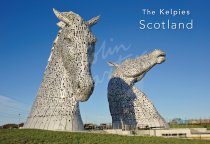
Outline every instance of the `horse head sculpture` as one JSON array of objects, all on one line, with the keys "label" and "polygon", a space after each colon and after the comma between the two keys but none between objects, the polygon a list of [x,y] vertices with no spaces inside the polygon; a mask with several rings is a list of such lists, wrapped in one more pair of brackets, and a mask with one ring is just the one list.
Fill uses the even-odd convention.
[{"label": "horse head sculpture", "polygon": [[83,125],[80,113],[79,106],[79,102],[87,101],[93,92],[94,84],[91,73],[91,64],[93,60],[94,56],[94,52],[96,40],[95,36],[91,32],[91,27],[99,21],[99,16],[93,18],[87,21],[83,20],[79,15],[73,12],[60,12],[54,9],[53,10],[56,16],[60,20],[57,24],[60,28],[57,36],[54,42],[45,72],[44,77],[38,92],[36,99],[34,103],[30,114],[24,127],[27,128],[33,128],[53,130],[60,130],[77,131],[83,129]]}]

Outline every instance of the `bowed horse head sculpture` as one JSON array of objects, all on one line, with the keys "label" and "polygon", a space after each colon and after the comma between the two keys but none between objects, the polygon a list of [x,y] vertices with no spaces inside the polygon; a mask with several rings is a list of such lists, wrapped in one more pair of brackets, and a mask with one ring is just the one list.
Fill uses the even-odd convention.
[{"label": "bowed horse head sculpture", "polygon": [[78,131],[83,129],[83,125],[80,113],[79,106],[79,102],[87,101],[93,92],[94,84],[91,73],[91,64],[93,60],[94,56],[94,51],[96,40],[95,36],[91,32],[91,27],[99,21],[99,16],[93,18],[87,21],[83,20],[79,15],[72,12],[60,12],[54,9],[53,10],[56,16],[60,20],[57,24],[60,28],[57,36],[54,41],[50,56],[45,71],[43,80],[37,94],[37,96],[32,108],[31,112],[24,127],[27,128],[32,128],[53,130],[74,131]]},{"label": "bowed horse head sculpture", "polygon": [[62,47],[58,50],[60,50],[61,57],[63,61],[64,66],[67,72],[74,82],[72,84],[73,89],[73,93],[76,95],[76,99],[79,101],[86,101],[92,93],[94,85],[93,78],[92,80],[91,74],[90,67],[94,57],[94,51],[96,40],[95,36],[91,33],[90,28],[95,24],[96,24],[99,19],[99,16],[93,18],[88,21],[84,21],[79,15],[74,13],[75,12],[63,12],[63,13],[56,11],[58,10],[53,9],[54,12],[57,17],[60,21],[60,22],[56,24],[62,29],[60,34],[60,38],[61,40],[57,43],[58,47]]}]

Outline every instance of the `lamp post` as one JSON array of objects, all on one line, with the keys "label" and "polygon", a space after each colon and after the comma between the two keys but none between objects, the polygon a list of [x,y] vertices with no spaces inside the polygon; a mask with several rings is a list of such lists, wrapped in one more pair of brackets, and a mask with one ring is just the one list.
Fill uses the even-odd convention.
[{"label": "lamp post", "polygon": [[19,115],[18,128],[20,127],[20,118],[21,114],[19,112],[18,116]]}]

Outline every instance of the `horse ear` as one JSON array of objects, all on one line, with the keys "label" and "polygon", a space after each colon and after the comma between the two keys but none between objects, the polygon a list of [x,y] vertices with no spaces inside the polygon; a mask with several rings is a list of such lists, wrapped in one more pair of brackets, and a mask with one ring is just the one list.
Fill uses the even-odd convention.
[{"label": "horse ear", "polygon": [[60,12],[53,8],[53,11],[56,16],[58,19],[66,24],[70,24],[70,22],[68,18],[66,18],[66,16]]},{"label": "horse ear", "polygon": [[100,16],[97,16],[87,21],[87,25],[91,27],[92,26],[96,24],[100,18]]},{"label": "horse ear", "polygon": [[112,62],[107,62],[109,66],[117,68],[119,65]]},{"label": "horse ear", "polygon": [[62,21],[61,21],[57,23],[57,26],[61,28],[61,29],[65,27],[66,25],[67,24]]}]

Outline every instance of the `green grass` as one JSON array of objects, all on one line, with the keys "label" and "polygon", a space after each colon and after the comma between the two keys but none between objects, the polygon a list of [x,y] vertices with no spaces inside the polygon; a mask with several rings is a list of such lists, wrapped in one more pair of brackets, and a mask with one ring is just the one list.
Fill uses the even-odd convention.
[{"label": "green grass", "polygon": [[210,144],[210,141],[206,140],[193,140],[183,139],[167,138],[153,137],[131,136],[123,136],[107,134],[87,133],[80,133],[62,132],[48,131],[44,130],[22,129],[10,129],[12,130],[6,129],[8,130],[0,130],[0,144]]}]

